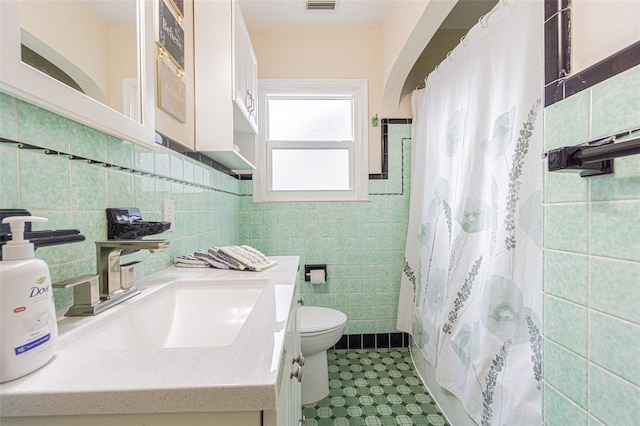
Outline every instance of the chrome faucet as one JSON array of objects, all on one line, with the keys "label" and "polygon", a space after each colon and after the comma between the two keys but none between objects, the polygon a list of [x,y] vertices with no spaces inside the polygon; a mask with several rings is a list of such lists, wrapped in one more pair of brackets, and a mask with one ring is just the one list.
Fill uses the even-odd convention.
[{"label": "chrome faucet", "polygon": [[133,267],[140,262],[132,262],[121,265],[120,258],[123,251],[129,251],[148,250],[152,253],[160,252],[170,245],[170,240],[108,240],[104,241],[96,241],[97,259],[97,275],[90,275],[79,277],[53,284],[56,288],[67,288],[74,287],[74,304],[64,316],[87,316],[96,315],[140,293],[138,289],[133,285]]},{"label": "chrome faucet", "polygon": [[139,290],[132,285],[133,267],[137,262],[124,265],[120,265],[120,256],[124,250],[131,251],[144,250],[148,250],[152,253],[160,252],[170,245],[170,240],[107,240],[105,241],[96,241],[97,257],[97,272],[99,276],[99,280],[100,296],[102,300],[120,299],[125,296],[125,300],[139,293]]}]

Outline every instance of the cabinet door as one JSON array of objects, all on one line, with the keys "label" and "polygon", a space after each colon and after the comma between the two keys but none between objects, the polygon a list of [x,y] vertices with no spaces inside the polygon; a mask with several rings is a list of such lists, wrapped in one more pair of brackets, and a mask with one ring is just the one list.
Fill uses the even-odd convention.
[{"label": "cabinet door", "polygon": [[234,91],[233,96],[234,100],[243,112],[248,116],[248,112],[249,100],[247,95],[248,91],[247,82],[247,60],[248,62],[247,53],[249,37],[239,6],[236,1],[232,2],[233,26],[233,62],[234,68],[233,72],[234,86]]},{"label": "cabinet door", "polygon": [[264,412],[264,426],[297,426],[302,424],[301,389],[301,384],[298,378],[303,376],[302,372],[304,369],[302,359],[299,358],[300,352],[300,326],[298,309],[299,305],[299,287],[297,284],[291,305],[288,323],[285,332],[285,336],[283,353],[280,362],[280,375],[277,386],[278,390],[278,403],[276,412],[270,411]]},{"label": "cabinet door", "polygon": [[[296,286],[296,290],[292,307],[292,313],[293,324],[291,324],[291,347],[295,357],[301,356],[301,339],[300,328],[299,309],[301,299],[299,289],[299,282]],[[301,384],[298,380],[292,379],[290,383],[289,404],[289,417],[292,421],[291,424],[294,425],[302,424],[301,388]]]}]

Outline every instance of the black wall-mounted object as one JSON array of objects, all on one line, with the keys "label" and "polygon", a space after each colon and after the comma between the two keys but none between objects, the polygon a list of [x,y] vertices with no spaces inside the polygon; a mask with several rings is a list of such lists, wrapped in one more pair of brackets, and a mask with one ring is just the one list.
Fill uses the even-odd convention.
[{"label": "black wall-mounted object", "polygon": [[614,167],[613,159],[631,155],[640,154],[640,137],[617,142],[616,139],[620,137],[628,136],[638,130],[634,130],[620,135],[615,135],[595,140],[579,145],[554,149],[546,153],[549,172],[568,170],[579,170],[581,177],[589,177],[614,173]]},{"label": "black wall-mounted object", "polygon": [[[30,222],[26,222],[24,230],[24,239],[34,244],[34,251],[39,248],[76,242],[85,241],[85,236],[81,234],[79,230],[74,229],[54,230],[32,231],[32,227]],[[1,223],[4,218],[16,216],[31,216],[30,211],[23,209],[0,209],[0,247],[12,239],[10,225]],[[0,260],[3,258],[0,250]]]},{"label": "black wall-mounted object", "polygon": [[305,271],[304,280],[308,282],[309,281],[311,281],[311,271],[314,270],[324,270],[325,274],[325,281],[328,277],[327,270],[327,265],[325,264],[307,264],[309,265],[305,265]]},{"label": "black wall-mounted object", "polygon": [[106,208],[108,240],[121,239],[127,240],[142,239],[142,237],[161,233],[169,229],[171,223],[166,221],[158,222],[143,221],[139,208]]}]

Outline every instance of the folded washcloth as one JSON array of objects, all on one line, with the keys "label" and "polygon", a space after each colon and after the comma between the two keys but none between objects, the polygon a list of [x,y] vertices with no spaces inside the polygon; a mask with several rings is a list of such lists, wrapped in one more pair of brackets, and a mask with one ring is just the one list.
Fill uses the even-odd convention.
[{"label": "folded washcloth", "polygon": [[211,249],[207,250],[208,251],[203,250],[199,250],[195,252],[193,256],[205,262],[210,266],[219,269],[230,269],[230,265],[220,260]]},{"label": "folded washcloth", "polygon": [[241,246],[212,247],[207,250],[198,250],[191,255],[187,255],[178,257],[173,260],[174,267],[188,267],[192,268],[213,267],[219,269],[224,269],[247,270],[259,272],[277,265],[278,263],[267,258],[264,254],[252,247],[245,245]]},{"label": "folded washcloth", "polygon": [[240,246],[231,246],[221,247],[218,251],[219,255],[221,253],[243,265],[245,267],[250,270],[259,272],[277,265],[278,263],[269,259],[262,253],[253,247],[246,245]]},{"label": "folded washcloth", "polygon": [[173,259],[173,263],[175,267],[196,268],[207,268],[211,266],[208,263],[198,258],[193,255],[185,255],[183,256],[177,257]]},{"label": "folded washcloth", "polygon": [[240,270],[244,270],[245,268],[244,266],[220,251],[220,248],[216,247],[212,247],[207,250],[208,254],[217,261],[227,266],[231,269]]}]

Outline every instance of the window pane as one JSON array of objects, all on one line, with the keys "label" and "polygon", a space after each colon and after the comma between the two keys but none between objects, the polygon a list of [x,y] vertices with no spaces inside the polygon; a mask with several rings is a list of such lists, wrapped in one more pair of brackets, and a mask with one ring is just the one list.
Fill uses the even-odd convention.
[{"label": "window pane", "polygon": [[350,190],[349,173],[349,149],[279,149],[272,149],[272,189],[277,191],[298,190]]},{"label": "window pane", "polygon": [[297,140],[302,141],[316,141],[329,140],[334,141],[353,140],[353,99],[269,99],[268,104],[268,140],[287,141]]}]

